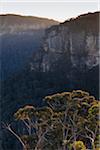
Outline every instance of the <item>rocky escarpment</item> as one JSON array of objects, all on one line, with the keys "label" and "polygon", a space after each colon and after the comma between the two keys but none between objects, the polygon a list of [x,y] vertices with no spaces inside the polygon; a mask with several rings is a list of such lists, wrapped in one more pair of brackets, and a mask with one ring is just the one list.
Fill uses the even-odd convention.
[{"label": "rocky escarpment", "polygon": [[66,54],[68,58],[67,63],[70,61],[72,67],[80,69],[84,71],[85,68],[89,69],[94,67],[98,65],[99,61],[99,18],[99,13],[97,12],[95,13],[91,13],[83,15],[80,16],[74,19],[71,19],[57,26],[54,26],[47,30],[44,44],[44,48],[45,54],[43,58],[43,62],[42,65],[43,71],[49,71],[53,70],[53,65],[55,65],[57,61],[58,61],[62,58],[60,57],[65,57]]},{"label": "rocky escarpment", "polygon": [[[41,57],[34,55],[33,59],[35,60],[31,65],[33,70],[36,70],[37,68],[43,72],[53,76],[58,80],[55,84],[61,83],[60,87],[65,87],[69,89],[85,89],[93,92],[93,94],[98,95],[98,91],[99,71],[99,12],[94,12],[96,13],[90,13],[78,16],[77,18],[73,18],[64,22],[59,25],[52,26],[52,27],[46,30],[46,32],[45,39],[43,44],[43,48],[41,51]],[[41,61],[36,61],[39,60]]]}]

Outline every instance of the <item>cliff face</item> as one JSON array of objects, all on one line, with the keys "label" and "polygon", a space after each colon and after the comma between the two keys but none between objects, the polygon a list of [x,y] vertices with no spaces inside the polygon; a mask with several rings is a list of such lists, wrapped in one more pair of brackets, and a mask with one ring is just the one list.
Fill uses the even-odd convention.
[{"label": "cliff face", "polygon": [[[87,69],[93,68],[93,67],[98,65],[99,61],[99,18],[99,14],[98,12],[93,14],[92,13],[80,16],[75,19],[70,19],[72,20],[67,21],[62,24],[55,26],[52,27],[46,31],[46,33],[44,45],[44,49],[45,53],[43,58],[42,67],[43,71],[51,71],[54,69],[53,66],[62,59],[69,59],[65,62],[68,63],[70,62],[71,67],[77,68],[82,70]],[[64,58],[65,56],[66,54],[66,58]]]},{"label": "cliff face", "polygon": [[69,90],[74,89],[82,89],[87,90],[93,94],[94,95],[98,97],[99,93],[98,88],[99,90],[99,36],[99,12],[94,12],[96,13],[90,13],[79,16],[79,17],[68,20],[63,23],[59,25],[52,26],[51,28],[47,29],[45,33],[45,37],[42,50],[37,54],[33,56],[33,61],[31,64],[31,69],[40,71],[44,73],[47,73],[49,77],[52,76],[49,80],[53,80],[51,85],[53,86],[47,88],[51,89],[57,85],[57,89],[64,90],[65,88]]}]

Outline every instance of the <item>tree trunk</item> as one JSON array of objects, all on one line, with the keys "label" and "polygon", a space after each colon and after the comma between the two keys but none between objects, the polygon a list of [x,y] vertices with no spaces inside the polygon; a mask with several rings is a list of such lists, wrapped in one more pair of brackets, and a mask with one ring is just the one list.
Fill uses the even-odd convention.
[{"label": "tree trunk", "polygon": [[66,150],[66,145],[64,145],[63,148],[63,150]]}]

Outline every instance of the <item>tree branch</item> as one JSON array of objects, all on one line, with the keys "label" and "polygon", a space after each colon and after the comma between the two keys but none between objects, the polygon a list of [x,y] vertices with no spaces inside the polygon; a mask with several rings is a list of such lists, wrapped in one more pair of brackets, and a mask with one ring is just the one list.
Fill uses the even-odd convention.
[{"label": "tree branch", "polygon": [[15,132],[11,127],[11,125],[9,124],[5,124],[5,128],[13,134],[20,142],[25,150],[26,150],[26,147],[20,136],[16,133]]}]

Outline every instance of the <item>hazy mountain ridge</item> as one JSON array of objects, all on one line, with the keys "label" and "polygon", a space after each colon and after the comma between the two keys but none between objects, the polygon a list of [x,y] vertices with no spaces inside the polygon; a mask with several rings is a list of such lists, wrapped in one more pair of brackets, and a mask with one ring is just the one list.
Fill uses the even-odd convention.
[{"label": "hazy mountain ridge", "polygon": [[45,29],[55,24],[58,24],[58,22],[53,20],[43,18],[33,17],[28,17],[16,15],[12,15],[11,14],[7,15],[0,15],[0,48],[1,54],[0,52],[1,62],[2,74],[1,78],[4,79],[19,71],[23,68],[25,64],[29,62],[29,60],[34,52],[35,51],[37,51],[42,45],[43,40],[45,33]]},{"label": "hazy mountain ridge", "polygon": [[44,18],[35,17],[29,16],[24,16],[9,14],[5,15],[0,15],[0,34],[4,34],[5,32],[5,34],[10,33],[23,32],[27,31],[31,30],[29,31],[33,30],[44,29],[51,26],[52,25],[60,23],[58,22],[50,19]]}]

